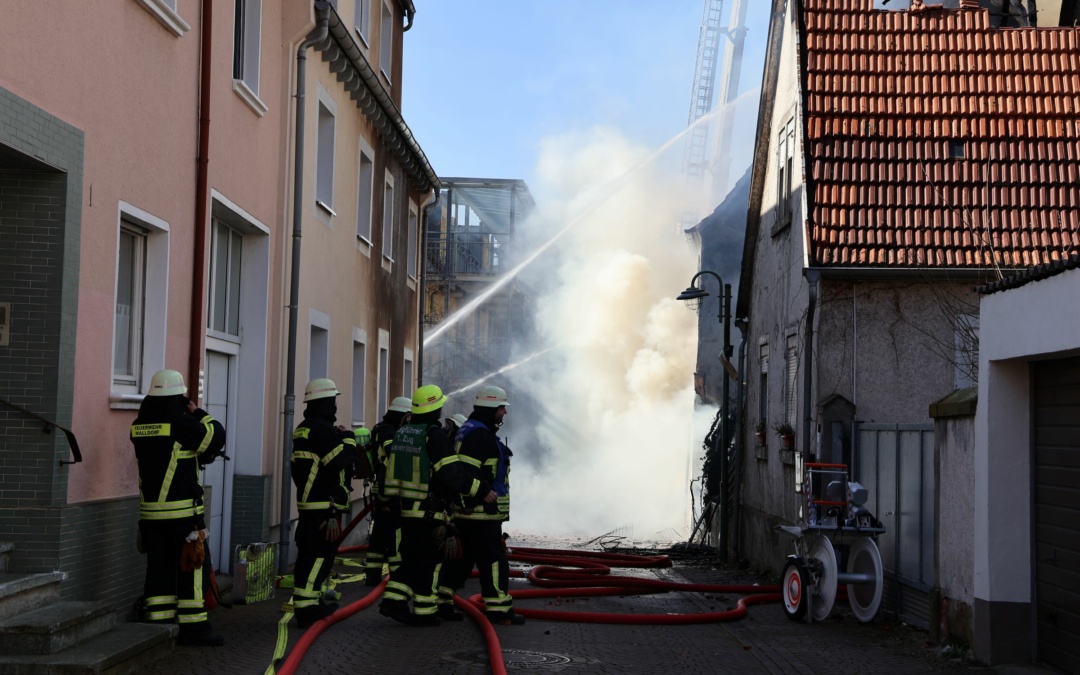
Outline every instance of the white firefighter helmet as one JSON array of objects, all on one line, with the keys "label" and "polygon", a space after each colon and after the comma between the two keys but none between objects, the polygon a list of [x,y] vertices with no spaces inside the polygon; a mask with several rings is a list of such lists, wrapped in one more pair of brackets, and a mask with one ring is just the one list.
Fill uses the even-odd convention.
[{"label": "white firefighter helmet", "polygon": [[388,409],[389,411],[402,412],[411,412],[412,401],[410,397],[400,396],[393,399]]},{"label": "white firefighter helmet", "polygon": [[478,391],[474,402],[474,406],[479,407],[491,407],[496,408],[504,406],[508,407],[507,395],[504,389],[496,386],[489,385],[481,387]]},{"label": "white firefighter helmet", "polygon": [[460,428],[467,422],[467,418],[462,414],[458,413],[446,418],[452,421]]},{"label": "white firefighter helmet", "polygon": [[327,378],[317,378],[310,381],[305,388],[304,396],[303,400],[305,403],[314,400],[325,398],[334,397],[340,394],[334,382]]},{"label": "white firefighter helmet", "polygon": [[182,374],[176,370],[168,369],[164,369],[156,372],[152,377],[150,382],[150,386],[147,396],[156,397],[160,397],[186,394],[187,390]]}]

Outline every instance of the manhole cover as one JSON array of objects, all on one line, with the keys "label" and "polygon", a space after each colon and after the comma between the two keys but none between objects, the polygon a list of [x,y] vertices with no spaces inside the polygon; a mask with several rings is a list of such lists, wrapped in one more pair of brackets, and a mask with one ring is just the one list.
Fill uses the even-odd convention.
[{"label": "manhole cover", "polygon": [[[505,649],[502,651],[505,664],[508,670],[560,670],[566,666],[590,663],[589,659],[561,654],[515,649]],[[459,663],[488,665],[488,656],[486,650],[456,652],[443,655],[444,659]]]}]

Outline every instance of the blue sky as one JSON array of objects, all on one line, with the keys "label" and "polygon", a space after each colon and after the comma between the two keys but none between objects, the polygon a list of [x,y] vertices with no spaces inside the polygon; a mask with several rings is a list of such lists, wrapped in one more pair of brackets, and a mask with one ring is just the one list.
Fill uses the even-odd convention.
[{"label": "blue sky", "polygon": [[[417,0],[415,24],[405,36],[402,112],[438,175],[525,179],[531,185],[541,139],[572,132],[585,132],[598,127],[614,128],[630,140],[651,148],[658,147],[687,126],[703,0],[532,0]],[[759,88],[769,3],[746,0],[748,32],[741,90]]]}]

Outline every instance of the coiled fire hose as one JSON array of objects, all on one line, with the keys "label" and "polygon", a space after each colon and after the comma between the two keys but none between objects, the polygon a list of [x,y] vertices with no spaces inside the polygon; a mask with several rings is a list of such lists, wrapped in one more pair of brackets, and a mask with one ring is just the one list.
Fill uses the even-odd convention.
[{"label": "coiled fire hose", "polygon": [[[527,618],[554,621],[643,625],[683,625],[731,621],[743,617],[750,605],[781,601],[780,588],[775,585],[736,585],[685,583],[612,575],[611,568],[667,568],[673,566],[668,556],[520,547],[508,549],[508,560],[537,564],[526,573],[511,569],[511,576],[527,578],[530,584],[540,588],[510,590],[513,599],[617,596],[671,592],[742,593],[734,608],[726,611],[685,614],[630,614],[531,609],[515,606],[515,612]],[[277,671],[277,675],[294,675],[308,649],[326,628],[372,605],[381,596],[386,584],[386,579],[361,599],[316,622],[305,632]],[[506,675],[506,667],[497,634],[482,612],[484,606],[479,593],[466,599],[455,596],[455,606],[471,617],[480,629],[486,643],[491,670],[494,675]],[[345,528],[346,535],[368,513],[367,507]],[[339,553],[366,551],[366,545],[339,548]],[[267,673],[274,673],[272,664]]]}]

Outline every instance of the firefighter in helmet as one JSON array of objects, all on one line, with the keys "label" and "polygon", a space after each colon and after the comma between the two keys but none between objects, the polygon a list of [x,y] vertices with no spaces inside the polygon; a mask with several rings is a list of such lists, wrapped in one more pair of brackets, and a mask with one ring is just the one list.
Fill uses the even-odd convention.
[{"label": "firefighter in helmet", "polygon": [[365,560],[365,581],[367,586],[376,586],[382,579],[384,565],[388,565],[391,572],[401,563],[398,553],[399,527],[397,514],[393,512],[389,498],[383,494],[383,483],[385,478],[387,457],[395,434],[410,411],[412,399],[402,396],[394,398],[380,422],[373,427],[368,456],[372,471],[372,493],[374,500],[371,516],[372,520],[368,543],[368,550]]},{"label": "firefighter in helmet", "polygon": [[502,533],[502,524],[509,519],[509,477],[511,451],[496,434],[509,407],[505,390],[496,386],[483,386],[478,390],[472,413],[455,437],[455,452],[473,479],[492,488],[498,499],[490,501],[467,497],[454,510],[453,518],[463,544],[463,554],[460,560],[448,561],[443,567],[438,590],[438,615],[445,619],[459,614],[453,609],[452,600],[457,589],[461,587],[474,565],[478,569],[482,598],[486,608],[486,616],[493,623],[507,625],[523,624],[526,619],[514,612],[508,589],[509,569]]},{"label": "firefighter in helmet", "polygon": [[204,517],[203,490],[199,477],[200,468],[224,455],[225,431],[222,425],[188,399],[183,376],[178,371],[167,369],[156,372],[151,378],[149,391],[141,404],[130,434],[138,464],[140,501],[139,531],[142,549],[147,557],[144,593],[147,620],[154,623],[179,623],[178,644],[189,646],[221,646],[225,640],[211,630],[203,598],[208,570],[204,569],[206,526]]},{"label": "firefighter in helmet", "polygon": [[337,610],[337,604],[324,602],[325,583],[329,576],[341,538],[341,516],[349,511],[350,503],[349,494],[356,453],[355,434],[343,425],[336,424],[336,398],[340,393],[332,379],[316,378],[307,383],[303,399],[306,404],[303,421],[297,426],[292,436],[291,472],[296,491],[298,520],[295,537],[297,556],[294,568],[293,604],[298,625],[303,629]]},{"label": "firefighter in helmet", "polygon": [[437,581],[442,562],[448,553],[440,550],[435,536],[440,530],[445,533],[451,503],[467,495],[493,504],[497,496],[490,486],[469,477],[439,423],[440,412],[447,398],[435,384],[417,388],[412,399],[410,421],[398,430],[391,445],[386,471],[384,494],[390,497],[401,517],[401,565],[391,573],[380,607],[380,613],[400,622],[415,626],[435,626],[442,622],[436,614]]}]

